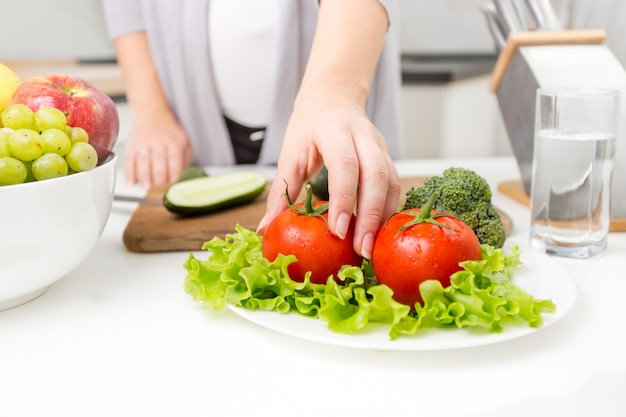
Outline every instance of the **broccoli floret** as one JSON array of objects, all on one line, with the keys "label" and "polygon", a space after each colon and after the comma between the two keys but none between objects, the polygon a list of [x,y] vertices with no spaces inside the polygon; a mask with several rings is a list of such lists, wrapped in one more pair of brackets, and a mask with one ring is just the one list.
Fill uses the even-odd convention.
[{"label": "broccoli floret", "polygon": [[506,237],[504,228],[499,214],[495,207],[490,202],[480,202],[474,211],[464,216],[469,219],[473,217],[476,219],[476,224],[473,229],[481,243],[488,244],[496,248],[501,248],[504,244]]},{"label": "broccoli floret", "polygon": [[503,246],[505,239],[505,231],[499,214],[491,202],[492,193],[488,182],[474,171],[468,169],[453,167],[445,170],[441,176],[433,176],[426,179],[423,186],[410,189],[406,195],[406,199],[403,209],[421,207],[436,190],[440,195],[432,208],[442,214],[456,216],[465,222],[476,234],[481,244],[486,244],[499,248]]}]

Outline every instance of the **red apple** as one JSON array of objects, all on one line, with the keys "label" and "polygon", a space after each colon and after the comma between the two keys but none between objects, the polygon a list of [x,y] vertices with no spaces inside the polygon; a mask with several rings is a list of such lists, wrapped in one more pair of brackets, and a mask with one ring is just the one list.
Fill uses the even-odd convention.
[{"label": "red apple", "polygon": [[19,84],[10,99],[9,104],[15,104],[19,103],[29,106],[34,112],[43,107],[56,107],[67,115],[67,125],[74,127],[82,127],[89,134],[89,142],[97,151],[99,164],[103,162],[110,154],[119,134],[119,116],[116,106],[110,97],[100,90],[84,80],[71,75],[58,74],[52,75],[32,77],[24,80]]}]

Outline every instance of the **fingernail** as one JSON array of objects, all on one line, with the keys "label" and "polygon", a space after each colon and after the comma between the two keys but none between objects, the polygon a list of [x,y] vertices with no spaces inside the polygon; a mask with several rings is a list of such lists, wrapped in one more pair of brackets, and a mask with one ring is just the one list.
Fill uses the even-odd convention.
[{"label": "fingernail", "polygon": [[374,235],[371,233],[366,233],[363,238],[362,244],[361,247],[361,256],[362,256],[366,259],[370,260],[371,258],[373,247],[374,239]]},{"label": "fingernail", "polygon": [[344,212],[339,215],[335,228],[335,235],[341,239],[345,239],[349,227],[351,216],[347,213]]}]

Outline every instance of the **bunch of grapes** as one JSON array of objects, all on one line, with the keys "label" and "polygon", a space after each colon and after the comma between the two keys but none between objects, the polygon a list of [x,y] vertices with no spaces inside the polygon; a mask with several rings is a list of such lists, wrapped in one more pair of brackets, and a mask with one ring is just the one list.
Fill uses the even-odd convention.
[{"label": "bunch of grapes", "polygon": [[94,168],[98,161],[97,153],[94,147],[88,143],[89,139],[87,132],[83,128],[68,126],[65,114],[59,109],[52,107],[42,107],[34,113],[28,106],[21,104],[15,104],[6,108],[1,114],[0,135],[0,186],[43,180],[64,176],[72,173],[86,171]]}]

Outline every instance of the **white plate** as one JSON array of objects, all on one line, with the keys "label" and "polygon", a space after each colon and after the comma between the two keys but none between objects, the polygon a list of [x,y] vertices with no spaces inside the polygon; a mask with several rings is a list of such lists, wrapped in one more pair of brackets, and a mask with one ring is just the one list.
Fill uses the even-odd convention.
[{"label": "white plate", "polygon": [[541,328],[530,328],[526,322],[508,323],[502,333],[492,333],[464,328],[430,329],[419,332],[412,336],[402,336],[393,341],[388,337],[389,325],[373,324],[367,332],[351,335],[340,334],[330,331],[324,321],[305,317],[294,313],[283,314],[257,310],[253,311],[233,306],[229,306],[232,311],[244,318],[259,325],[278,332],[312,341],[334,345],[356,348],[399,351],[423,351],[457,349],[496,343],[521,337],[541,330],[555,323],[566,315],[574,305],[577,297],[577,289],[574,281],[569,272],[549,256],[528,246],[517,243],[522,250],[520,260],[524,263],[515,273],[513,279],[514,283],[528,292],[537,299],[551,299],[556,305],[556,312],[552,314],[543,314],[544,322]]}]

